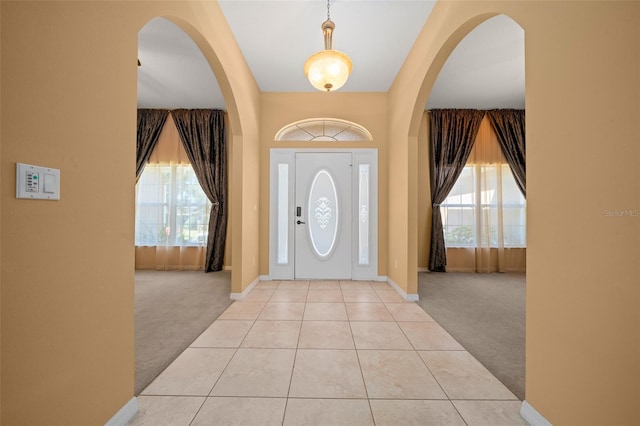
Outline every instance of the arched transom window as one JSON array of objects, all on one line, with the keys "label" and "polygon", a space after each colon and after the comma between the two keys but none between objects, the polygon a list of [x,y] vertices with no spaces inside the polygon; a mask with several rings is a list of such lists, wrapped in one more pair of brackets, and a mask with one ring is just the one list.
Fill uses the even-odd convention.
[{"label": "arched transom window", "polygon": [[325,118],[313,118],[292,123],[282,128],[275,136],[275,141],[372,141],[373,139],[369,131],[362,126],[345,120]]}]

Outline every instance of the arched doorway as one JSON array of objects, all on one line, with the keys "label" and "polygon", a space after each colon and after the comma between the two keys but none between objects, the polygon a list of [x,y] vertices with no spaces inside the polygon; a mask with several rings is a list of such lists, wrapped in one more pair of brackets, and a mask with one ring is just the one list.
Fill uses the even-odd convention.
[{"label": "arched doorway", "polygon": [[[226,197],[229,165],[228,137],[220,136],[231,132],[225,128],[229,120],[223,119],[226,104],[221,88],[205,55],[189,34],[167,18],[153,18],[140,30],[138,50],[138,101],[139,139],[141,135],[140,118],[150,112],[164,111],[167,118],[157,130],[157,140],[136,185],[136,291],[135,310],[136,344],[135,393],[138,394],[230,304],[231,272],[204,273],[208,253],[209,216],[214,200],[217,213],[221,208],[228,209]],[[205,143],[216,147],[219,186],[214,199],[202,189],[202,177],[197,177],[190,157],[186,154],[183,138],[178,129],[180,120],[176,121],[179,108],[186,114],[196,113],[193,118],[206,114],[216,118],[216,130]],[[225,220],[221,222],[221,234],[230,234]],[[230,266],[230,247],[226,250],[225,263]]]},{"label": "arched doorway", "polygon": [[[509,108],[524,109],[524,30],[506,15],[482,15],[468,21],[449,36],[442,48],[438,50],[422,84],[412,118],[419,156],[417,171],[419,181],[417,185],[419,201],[417,206],[421,240],[417,242],[419,253],[417,262],[418,270],[426,270],[429,249],[424,240],[430,239],[431,212],[433,208],[429,193],[428,147],[425,143],[429,135],[428,119],[423,110],[435,108],[468,108],[486,110]],[[469,323],[457,331],[447,327],[447,320],[443,317],[435,318],[495,375],[509,386],[520,399],[524,399],[524,364],[525,350],[524,323],[525,315],[524,292],[524,276],[518,281],[519,289],[512,300],[518,305],[518,309],[510,310],[517,322],[498,317],[493,318],[497,325],[506,320],[512,328],[508,336],[495,336],[508,349],[509,369],[499,370],[497,358],[505,355],[505,351],[492,351],[495,347],[483,352],[482,345],[473,345],[472,339],[466,342],[462,334],[475,335],[480,332],[478,317],[470,314]],[[481,93],[479,97],[468,97],[451,101],[451,97],[441,97],[452,84],[469,88],[469,92]],[[518,67],[511,67],[511,74],[499,76],[500,63],[505,70],[505,61],[521,61]],[[488,48],[484,53],[469,41],[477,35]],[[501,94],[499,89],[518,86],[519,98],[510,98],[505,94],[515,92],[506,90]],[[438,81],[440,70],[449,67],[447,75],[458,77],[447,81]],[[436,277],[443,278],[437,274],[423,274],[418,285],[423,287],[425,280],[436,281]],[[491,28],[503,37],[492,41],[484,36],[490,33]],[[500,57],[500,50],[509,52],[512,57]],[[426,295],[422,294],[420,304],[425,304]],[[474,59],[470,61],[464,57],[465,53]],[[466,314],[458,309],[459,318]],[[443,280],[451,284],[451,276]],[[472,89],[480,84],[480,91]],[[496,329],[488,325],[489,332]],[[427,106],[419,111],[420,104]],[[450,71],[457,66],[457,72]]]}]

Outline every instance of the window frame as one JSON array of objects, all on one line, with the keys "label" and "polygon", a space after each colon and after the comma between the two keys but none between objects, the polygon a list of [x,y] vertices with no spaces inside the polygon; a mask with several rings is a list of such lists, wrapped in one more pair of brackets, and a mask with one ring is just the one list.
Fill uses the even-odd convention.
[{"label": "window frame", "polygon": [[[479,235],[478,222],[479,224],[478,209],[493,208],[497,208],[497,203],[485,203],[481,202],[481,189],[478,180],[478,170],[483,167],[492,166],[501,168],[502,177],[495,182],[504,186],[505,174],[512,180],[515,186],[515,179],[510,169],[507,164],[493,164],[487,163],[481,164],[467,163],[450,192],[450,194],[454,192],[464,173],[464,169],[471,170],[474,189],[472,195],[475,202],[471,203],[455,203],[447,202],[450,196],[449,194],[444,202],[439,205],[442,220],[443,234],[446,248],[469,248],[478,247]],[[466,244],[457,243],[453,244],[447,241],[447,230],[454,227],[460,228],[466,226],[462,220],[463,225],[448,225],[446,220],[449,216],[448,208],[465,209],[471,209],[473,218],[471,228],[473,236],[473,240]],[[525,214],[524,218],[524,222],[521,226],[525,231],[523,235],[523,239],[524,243],[508,244],[505,239],[503,246],[505,248],[526,248],[526,200],[518,190],[522,203],[502,203],[503,212],[509,209],[522,209]],[[499,245],[490,243],[489,248],[497,248]],[[505,225],[503,224],[503,235],[505,232]]]},{"label": "window frame", "polygon": [[[212,204],[202,189],[195,175],[192,165],[187,163],[172,163],[168,164],[148,164],[142,174],[136,185],[135,203],[136,211],[134,227],[135,231],[135,246],[158,247],[158,246],[173,247],[206,247],[208,235],[208,221]],[[198,209],[204,207],[202,215],[202,223],[196,225],[199,229],[195,233],[202,233],[202,238],[195,236],[196,241],[184,240],[185,225],[184,220],[179,225],[179,218],[184,217],[185,208],[188,213],[187,217],[191,216],[191,209]],[[168,169],[170,179],[166,183],[161,179],[156,183],[145,184],[145,174],[153,170],[158,167],[160,174],[164,173],[163,168]],[[164,201],[141,202],[139,194],[147,186],[154,186],[154,190],[161,191],[164,195],[156,195],[156,198],[160,198]],[[185,181],[189,181],[188,186],[197,188],[199,202],[186,202],[180,199],[180,190],[185,194],[185,189],[192,189],[185,186]],[[156,238],[142,238],[142,234],[139,230],[139,224],[150,223],[157,228]],[[142,209],[163,209],[154,215],[161,218],[158,222],[140,220]],[[162,227],[169,230],[164,241],[160,236],[162,232]],[[178,188],[178,180],[182,176],[182,185]],[[193,176],[185,176],[185,168],[187,173]],[[152,236],[155,231],[148,231]],[[182,235],[182,242],[178,241]],[[195,184],[191,181],[195,179]]]}]

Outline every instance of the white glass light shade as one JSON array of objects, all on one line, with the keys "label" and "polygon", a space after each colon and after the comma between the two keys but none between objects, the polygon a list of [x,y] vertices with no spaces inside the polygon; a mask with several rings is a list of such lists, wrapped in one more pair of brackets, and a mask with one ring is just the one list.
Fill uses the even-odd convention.
[{"label": "white glass light shade", "polygon": [[350,58],[342,52],[335,50],[322,50],[312,55],[306,62],[304,67],[304,71],[311,84],[320,91],[330,91],[337,90],[345,84],[352,70],[352,64]]}]

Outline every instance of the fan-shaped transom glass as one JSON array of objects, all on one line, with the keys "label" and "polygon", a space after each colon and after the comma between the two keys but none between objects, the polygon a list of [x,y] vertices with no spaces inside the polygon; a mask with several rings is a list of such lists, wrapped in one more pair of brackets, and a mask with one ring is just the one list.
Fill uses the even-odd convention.
[{"label": "fan-shaped transom glass", "polygon": [[355,123],[344,120],[323,118],[315,118],[300,121],[290,124],[282,128],[275,136],[275,141],[341,141],[373,141],[372,137],[369,131],[362,126]]}]

